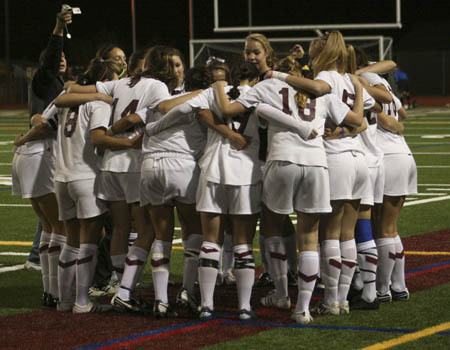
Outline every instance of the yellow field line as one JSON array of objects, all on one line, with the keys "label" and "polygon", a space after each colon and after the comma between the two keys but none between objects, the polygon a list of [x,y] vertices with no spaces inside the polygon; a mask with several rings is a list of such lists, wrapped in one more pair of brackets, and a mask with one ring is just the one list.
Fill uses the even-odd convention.
[{"label": "yellow field line", "polygon": [[[405,251],[406,256],[407,255],[413,255],[432,256],[450,256],[450,252],[438,251]],[[32,246],[32,242],[30,241],[0,241],[0,246],[12,246],[27,247]],[[174,246],[173,248],[176,250],[179,250],[184,249],[180,246]],[[259,248],[255,248],[254,251],[259,251]]]},{"label": "yellow field line", "polygon": [[386,341],[382,342],[363,348],[363,350],[376,350],[389,349],[395,346],[416,340],[425,337],[444,331],[450,329],[450,322],[447,322],[434,326],[412,333],[408,334]]}]

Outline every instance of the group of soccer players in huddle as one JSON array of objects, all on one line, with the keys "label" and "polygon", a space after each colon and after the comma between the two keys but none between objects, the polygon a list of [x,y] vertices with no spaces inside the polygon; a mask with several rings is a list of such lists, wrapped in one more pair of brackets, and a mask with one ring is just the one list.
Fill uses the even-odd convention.
[{"label": "group of soccer players in huddle", "polygon": [[[214,317],[213,295],[218,277],[224,239],[232,244],[233,270],[227,271],[229,280],[236,283],[239,319],[245,320],[257,317],[250,302],[255,279],[253,241],[259,219],[261,258],[275,288],[259,301],[264,306],[289,310],[288,277],[294,270],[299,294],[291,319],[302,324],[310,323],[314,314],[348,314],[351,309],[377,309],[380,302],[409,299],[405,282],[405,260],[397,223],[406,196],[417,192],[417,176],[415,162],[403,136],[406,113],[388,82],[379,75],[395,69],[395,63],[387,61],[370,64],[362,51],[347,45],[340,32],[330,32],[312,41],[309,48],[309,70],[302,66],[303,48],[295,45],[288,56],[278,60],[267,38],[257,32],[246,37],[242,64],[231,69],[222,59],[212,58],[206,64],[185,71],[180,51],[170,47],[158,46],[133,54],[127,67],[123,50],[114,46],[107,47],[94,58],[80,81],[71,85],[52,102],[41,115],[33,115],[31,131],[17,137],[13,168],[13,188],[16,193],[32,200],[33,206],[42,223],[41,259],[44,294],[58,299],[57,310],[78,313],[104,311],[107,307],[90,300],[89,293],[97,261],[97,244],[103,232],[103,215],[109,210],[112,222],[111,260],[120,285],[110,303],[115,309],[141,312],[146,306],[132,295],[149,255],[155,296],[153,314],[157,317],[173,317],[181,307],[204,320]],[[169,270],[175,222],[175,207],[180,224],[184,253],[182,287],[173,308],[168,299]],[[310,307],[311,297],[319,277],[324,286],[324,298],[317,306]],[[136,241],[128,248],[128,237],[131,230],[138,233]],[[294,212],[298,215],[295,230],[288,215]],[[200,290],[200,301],[196,297],[196,282]]]}]

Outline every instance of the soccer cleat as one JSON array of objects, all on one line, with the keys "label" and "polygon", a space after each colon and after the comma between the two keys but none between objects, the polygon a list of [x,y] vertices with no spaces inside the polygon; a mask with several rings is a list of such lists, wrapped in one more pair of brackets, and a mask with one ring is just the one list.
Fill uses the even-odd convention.
[{"label": "soccer cleat", "polygon": [[272,289],[274,285],[269,273],[267,272],[263,272],[259,277],[255,284],[255,287],[261,287],[259,288],[268,287],[272,287]]},{"label": "soccer cleat", "polygon": [[153,309],[153,313],[156,318],[166,318],[177,317],[178,315],[176,311],[172,309],[172,308],[168,303],[164,303],[160,300],[155,300],[154,306]]},{"label": "soccer cleat", "polygon": [[250,310],[242,309],[238,311],[238,316],[240,320],[253,320],[257,319],[257,317],[254,311]]},{"label": "soccer cleat", "polygon": [[338,302],[335,302],[330,305],[325,304],[321,303],[311,310],[311,314],[312,313],[316,315],[340,315],[340,307]]},{"label": "soccer cleat", "polygon": [[118,295],[116,295],[111,299],[111,304],[116,310],[121,311],[135,312],[138,313],[143,312],[142,306],[139,302],[132,298],[128,299],[130,300],[125,300],[121,299]]},{"label": "soccer cleat", "polygon": [[368,302],[361,297],[354,297],[350,302],[350,309],[353,310],[375,310],[379,309],[379,304],[380,304],[379,300],[376,297],[373,302]]},{"label": "soccer cleat", "polygon": [[392,302],[392,296],[390,291],[389,291],[386,293],[382,294],[377,291],[377,298],[380,303],[388,303]]},{"label": "soccer cleat", "polygon": [[116,294],[121,284],[117,281],[110,281],[108,284],[100,287],[94,287],[94,286],[89,288],[89,296],[96,297],[104,296],[108,295],[112,295]]},{"label": "soccer cleat", "polygon": [[28,260],[24,263],[24,270],[29,271],[41,271],[41,267],[40,263],[35,262]]},{"label": "soccer cleat", "polygon": [[55,308],[56,308],[58,300],[59,299],[54,297],[49,293],[44,292],[42,298],[42,305],[46,307]]},{"label": "soccer cleat", "polygon": [[223,284],[228,285],[226,286],[236,285],[236,278],[232,272],[231,271],[224,273],[222,278],[223,280]]},{"label": "soccer cleat", "polygon": [[392,300],[397,301],[405,301],[409,300],[410,296],[409,292],[407,288],[403,291],[399,292],[396,291],[391,288],[390,291],[392,296]]},{"label": "soccer cleat", "polygon": [[351,286],[349,291],[347,295],[347,300],[351,301],[352,299],[356,298],[360,298],[362,294],[363,290],[361,289],[357,289],[353,286]]},{"label": "soccer cleat", "polygon": [[202,307],[200,310],[199,316],[200,320],[205,321],[211,320],[214,316],[213,310],[207,307]]},{"label": "soccer cleat", "polygon": [[342,315],[347,314],[351,313],[350,312],[349,302],[347,300],[345,301],[340,303],[339,306],[341,316]]},{"label": "soccer cleat", "polygon": [[94,313],[101,313],[108,312],[112,310],[112,306],[107,304],[99,304],[91,302],[89,302],[89,303],[83,306],[79,305],[75,303],[72,309],[73,314]]},{"label": "soccer cleat", "polygon": [[310,315],[309,311],[302,312],[298,311],[294,311],[296,312],[292,313],[291,318],[292,319],[297,323],[304,324],[308,324],[312,322],[313,321],[313,317]]},{"label": "soccer cleat", "polygon": [[266,295],[268,296],[263,297],[260,299],[260,303],[264,306],[268,307],[273,306],[280,309],[290,309],[291,305],[291,302],[289,296],[283,297],[278,297],[275,290],[273,290]]},{"label": "soccer cleat", "polygon": [[184,288],[182,288],[179,292],[176,299],[176,303],[178,308],[186,310],[190,313],[192,314],[197,315],[199,311],[199,307],[197,301],[193,295],[188,292],[189,291]]},{"label": "soccer cleat", "polygon": [[289,270],[287,276],[288,282],[288,286],[292,287],[296,287],[298,285],[297,274],[291,270]]}]

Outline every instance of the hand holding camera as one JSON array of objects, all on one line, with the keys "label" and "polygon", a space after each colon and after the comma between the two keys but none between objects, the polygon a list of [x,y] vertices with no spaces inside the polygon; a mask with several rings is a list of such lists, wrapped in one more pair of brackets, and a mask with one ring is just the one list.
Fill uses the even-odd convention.
[{"label": "hand holding camera", "polygon": [[56,33],[55,34],[63,35],[64,29],[66,30],[66,36],[69,40],[71,38],[71,34],[69,33],[67,25],[72,23],[72,15],[76,15],[81,14],[81,9],[78,7],[71,7],[71,6],[67,4],[63,4],[61,10],[62,11],[57,14],[57,22],[55,28]]}]

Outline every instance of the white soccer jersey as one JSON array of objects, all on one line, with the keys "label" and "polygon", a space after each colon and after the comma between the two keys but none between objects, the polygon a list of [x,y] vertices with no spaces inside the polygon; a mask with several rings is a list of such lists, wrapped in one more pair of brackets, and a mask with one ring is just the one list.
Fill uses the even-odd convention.
[{"label": "white soccer jersey", "polygon": [[238,98],[238,101],[247,108],[255,107],[260,103],[266,103],[292,116],[292,118],[313,123],[314,127],[318,132],[318,137],[312,140],[305,141],[296,133],[289,131],[282,127],[269,122],[268,129],[268,136],[269,150],[267,161],[276,160],[285,161],[308,166],[318,166],[327,167],[326,155],[324,149],[322,136],[324,131],[324,125],[327,117],[331,118],[336,124],[340,124],[346,116],[349,110],[348,106],[342,102],[334,95],[327,95],[313,99],[308,99],[305,108],[299,110],[295,98],[297,91],[285,82],[275,79],[268,79],[259,83],[246,94]]},{"label": "white soccer jersey", "polygon": [[[130,88],[131,78],[124,78],[119,80],[106,82],[96,82],[97,91],[104,93],[113,97],[114,101],[112,108],[112,112],[111,125],[126,116],[146,107],[155,107],[162,101],[170,97],[170,94],[166,85],[162,82],[158,80],[143,77],[132,87]],[[130,149],[124,150],[106,150],[104,156],[101,170],[113,172],[140,172],[140,166],[141,150]],[[133,135],[133,130],[122,134],[119,136],[128,137]]]},{"label": "white soccer jersey", "polygon": [[[57,139],[53,135],[52,137],[40,140],[30,141],[21,146],[15,148],[15,153],[22,154],[30,154],[41,153],[46,150],[54,154],[55,148],[55,140]],[[58,110],[53,101],[45,108],[45,109],[42,113],[43,119],[44,121],[55,116]]]},{"label": "white soccer jersey", "polygon": [[99,128],[107,129],[109,123],[111,111],[111,106],[106,103],[99,101],[94,101],[72,108],[59,109],[58,114],[51,118],[47,121],[53,128],[57,127],[57,143],[55,180],[61,182],[68,182],[95,178],[99,170],[100,160],[96,154],[94,145],[90,142],[90,131]]},{"label": "white soccer jersey", "polygon": [[[262,175],[258,160],[259,144],[259,139],[257,117],[252,115],[239,117],[232,120],[227,119],[222,116],[215,100],[213,88],[209,88],[204,91],[188,102],[193,108],[208,109],[217,116],[218,119],[232,128],[234,123],[234,127],[238,127],[236,131],[248,137],[250,141],[247,147],[242,150],[236,150],[230,144],[229,140],[223,137],[215,131],[208,128],[207,139],[203,155],[199,161],[199,165],[206,180],[211,182],[229,185],[240,186],[255,184],[261,181]],[[241,94],[245,94],[247,87],[239,87]],[[229,86],[225,88],[226,93],[232,88]]]},{"label": "white soccer jersey", "polygon": [[[336,71],[322,71],[317,75],[315,79],[325,81],[331,88],[331,93],[335,95],[351,108],[353,107],[354,101],[354,95],[355,93],[353,83],[352,83],[348,74],[341,74]],[[325,148],[327,153],[339,153],[347,151],[357,151],[363,153],[360,142],[358,137],[346,137],[341,139],[327,140],[325,142]],[[363,95],[364,109],[368,109],[374,106],[375,100],[369,95],[365,89],[363,89]]]},{"label": "white soccer jersey", "polygon": [[[409,147],[406,142],[405,138],[401,135],[393,133],[384,129],[378,124],[377,133],[377,142],[384,154],[410,154],[412,153]],[[391,92],[394,101],[388,104],[383,104],[383,111],[389,116],[396,119],[398,122],[399,118],[398,110],[402,108],[401,101],[393,94],[392,89],[390,85],[385,79],[381,78],[384,86]]]},{"label": "white soccer jersey", "polygon": [[[145,132],[142,145],[142,152],[144,156],[159,157],[178,156],[195,159],[199,159],[203,151],[206,141],[206,129],[196,120],[196,113],[192,112],[188,117],[191,122],[182,124],[182,127],[176,126],[166,129],[157,134],[149,137]],[[137,112],[145,124],[156,121],[162,118],[163,114],[156,109],[149,108]],[[174,98],[183,94],[170,97]]]}]

